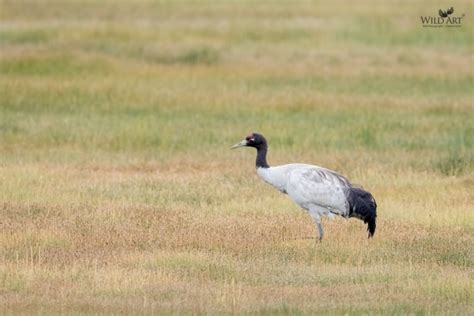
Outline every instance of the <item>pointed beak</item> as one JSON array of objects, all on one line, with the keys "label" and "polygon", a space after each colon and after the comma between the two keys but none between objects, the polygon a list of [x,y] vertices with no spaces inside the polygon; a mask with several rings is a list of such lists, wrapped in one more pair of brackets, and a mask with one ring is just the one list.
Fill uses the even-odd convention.
[{"label": "pointed beak", "polygon": [[243,140],[240,142],[231,147],[230,149],[234,149],[240,147],[246,146],[247,144],[247,140],[243,139],[245,140]]}]

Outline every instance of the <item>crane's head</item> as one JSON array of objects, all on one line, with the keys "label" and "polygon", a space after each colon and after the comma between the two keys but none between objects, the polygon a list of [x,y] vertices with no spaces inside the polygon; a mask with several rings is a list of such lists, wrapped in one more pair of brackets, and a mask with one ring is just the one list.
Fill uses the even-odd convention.
[{"label": "crane's head", "polygon": [[266,149],[267,147],[267,142],[263,135],[256,133],[251,133],[247,136],[240,142],[231,147],[231,149],[235,149],[235,148],[247,146],[248,147],[253,147],[257,149]]}]

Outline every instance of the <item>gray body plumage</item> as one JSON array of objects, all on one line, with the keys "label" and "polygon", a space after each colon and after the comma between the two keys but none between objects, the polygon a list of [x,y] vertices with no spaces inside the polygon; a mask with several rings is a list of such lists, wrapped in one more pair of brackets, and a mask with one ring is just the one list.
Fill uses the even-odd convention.
[{"label": "gray body plumage", "polygon": [[351,187],[348,181],[343,177],[330,170],[316,166],[305,164],[288,164],[266,168],[258,168],[257,173],[264,181],[272,185],[281,191],[287,193],[294,202],[304,209],[317,216],[335,214],[343,216],[348,216],[349,212],[349,206],[347,202],[347,192]]}]

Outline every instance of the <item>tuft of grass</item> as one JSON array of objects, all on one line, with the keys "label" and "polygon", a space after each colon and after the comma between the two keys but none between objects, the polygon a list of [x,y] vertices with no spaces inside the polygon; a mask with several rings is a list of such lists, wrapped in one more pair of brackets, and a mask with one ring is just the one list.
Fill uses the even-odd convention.
[{"label": "tuft of grass", "polygon": [[434,168],[443,174],[447,176],[458,176],[472,171],[474,162],[471,150],[468,149],[473,145],[465,141],[464,134],[469,134],[468,129],[465,133],[460,134],[458,133],[446,141],[446,152],[441,155],[434,163]]},{"label": "tuft of grass", "polygon": [[472,156],[467,154],[459,149],[452,149],[446,154],[439,158],[435,163],[435,168],[443,174],[447,176],[458,176],[463,174],[467,172],[472,169],[473,165],[473,161]]},{"label": "tuft of grass", "polygon": [[217,63],[219,58],[218,52],[215,50],[207,48],[197,49],[191,50],[185,53],[174,58],[168,60],[164,60],[170,62],[168,61],[187,64],[204,64],[209,65]]}]

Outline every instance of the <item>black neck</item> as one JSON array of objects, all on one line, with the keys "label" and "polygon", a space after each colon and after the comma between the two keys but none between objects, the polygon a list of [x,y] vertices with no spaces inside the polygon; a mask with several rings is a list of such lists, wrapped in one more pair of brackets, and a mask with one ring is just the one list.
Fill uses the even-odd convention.
[{"label": "black neck", "polygon": [[257,147],[257,148],[256,167],[259,168],[269,168],[269,166],[266,160],[267,148],[266,144],[265,146]]}]

